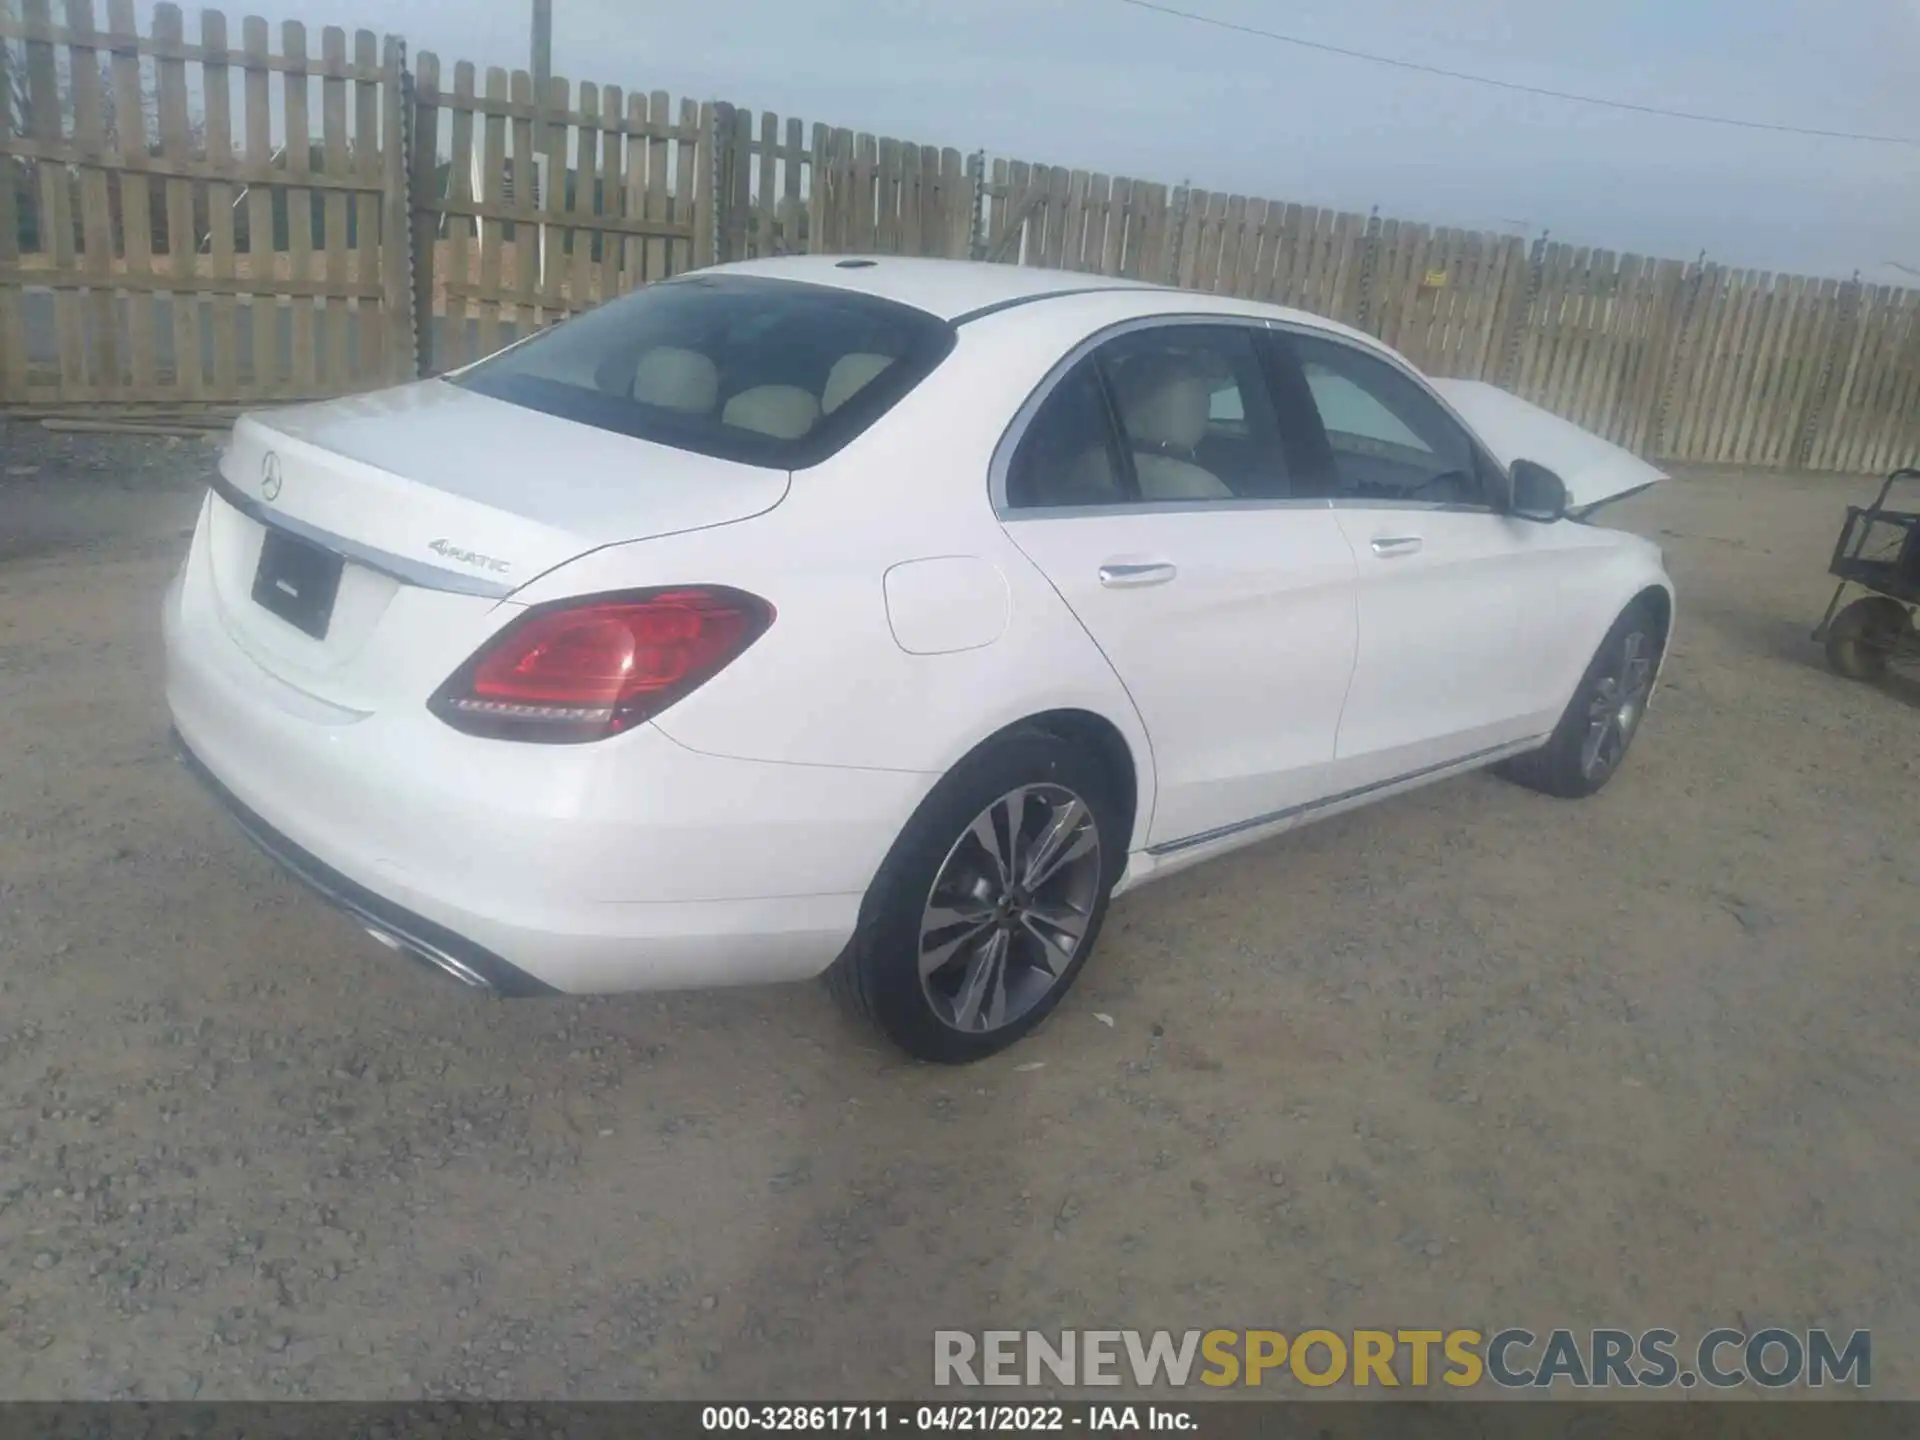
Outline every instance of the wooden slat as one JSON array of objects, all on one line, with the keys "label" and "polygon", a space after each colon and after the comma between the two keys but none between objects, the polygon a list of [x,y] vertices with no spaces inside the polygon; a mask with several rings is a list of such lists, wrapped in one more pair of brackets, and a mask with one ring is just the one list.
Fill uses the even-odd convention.
[{"label": "wooden slat", "polygon": [[877,245],[878,208],[876,194],[878,183],[878,139],[870,133],[858,133],[855,138],[852,195],[854,210],[852,232],[853,250],[860,255],[873,254]]},{"label": "wooden slat", "polygon": [[1688,277],[1688,267],[1680,261],[1663,261],[1656,267],[1655,292],[1648,322],[1647,349],[1632,401],[1633,417],[1629,447],[1642,454],[1657,451],[1662,440],[1663,407],[1666,402],[1668,381],[1683,335]]},{"label": "wooden slat", "polygon": [[782,175],[783,187],[780,210],[781,250],[788,255],[804,253],[802,221],[804,215],[802,189],[804,162],[802,156],[804,129],[799,118],[789,118],[786,128],[786,155]]},{"label": "wooden slat", "polygon": [[[544,139],[543,161],[547,187],[541,198],[541,219],[536,223],[540,244],[539,306],[542,316],[566,314],[565,288],[567,280],[566,238],[571,233],[563,224],[568,209],[567,184],[570,155],[570,120],[560,118],[570,116],[570,85],[567,78],[549,75],[546,94],[536,99],[545,106],[549,116],[539,138]],[[469,278],[461,273],[459,280],[464,284]]]},{"label": "wooden slat", "polygon": [[1752,398],[1736,439],[1736,454],[1743,464],[1760,462],[1765,455],[1776,418],[1777,399],[1787,348],[1791,344],[1804,282],[1798,277],[1783,275],[1777,277],[1769,301],[1768,314],[1752,387]]},{"label": "wooden slat", "polygon": [[1646,353],[1645,331],[1652,291],[1653,269],[1645,257],[1633,254],[1620,257],[1613,326],[1611,369],[1601,402],[1602,434],[1616,443],[1625,444],[1632,421],[1630,402],[1638,372]]},{"label": "wooden slat", "polygon": [[1861,433],[1860,412],[1871,405],[1871,384],[1861,371],[1873,356],[1881,336],[1881,308],[1890,291],[1888,286],[1862,286],[1855,300],[1854,322],[1836,353],[1837,361],[1827,404],[1811,435],[1806,462],[1808,469],[1821,470],[1845,469],[1848,452],[1857,446]]},{"label": "wooden slat", "polygon": [[1798,465],[1799,459],[1798,448],[1820,399],[1820,389],[1830,349],[1840,322],[1839,282],[1829,280],[1821,283],[1819,312],[1791,406],[1792,426],[1789,435],[1789,448],[1783,456],[1783,464]]},{"label": "wooden slat", "polygon": [[699,268],[713,263],[715,252],[715,206],[711,188],[713,169],[713,103],[681,100],[681,126],[692,130],[695,138],[691,145],[682,139],[675,147],[677,165],[673,215],[676,222],[691,225],[691,242],[686,248],[686,262],[682,269]]},{"label": "wooden slat", "polygon": [[[646,173],[648,141],[631,139],[626,147],[621,212],[628,217],[644,217],[646,213]],[[620,287],[623,293],[644,283],[646,275],[646,242],[639,236],[627,236],[619,242],[623,278]],[[644,119],[648,102],[644,92],[635,89],[627,97],[628,120]]]},{"label": "wooden slat", "polygon": [[[284,136],[286,169],[296,182],[311,172],[309,93],[305,69],[287,72],[284,78]],[[312,191],[305,188],[290,188],[285,196],[293,278],[304,281],[314,278],[312,259]],[[314,305],[297,297],[292,305],[293,387],[309,394],[318,384]],[[307,47],[305,26],[300,22],[289,20],[282,23],[282,52],[289,57],[305,57]]]},{"label": "wooden slat", "polygon": [[[65,171],[60,166],[38,165],[40,188],[39,243],[57,270],[72,270],[75,264],[72,217]],[[43,143],[62,144],[63,138],[56,60],[52,44],[30,40],[26,46],[27,82],[33,132]],[[54,298],[57,355],[59,367],[58,392],[63,399],[86,396],[85,344],[77,294],[57,291]],[[29,25],[37,23],[51,31],[49,0],[23,0],[23,10]]]},{"label": "wooden slat", "polygon": [[[598,174],[599,134],[596,123],[584,123],[576,128],[572,195],[567,206],[568,223],[567,236],[570,247],[568,288],[570,301],[576,307],[594,298],[593,235],[574,222],[597,219],[594,195]],[[596,83],[582,81],[579,86],[577,103],[582,117],[596,116],[600,106],[600,88]],[[750,126],[750,115],[738,111],[740,121]],[[739,170],[743,189],[747,177],[745,165]],[[738,213],[743,227],[746,218],[743,207]]]},{"label": "wooden slat", "polygon": [[[625,102],[622,88],[608,85],[602,91],[599,142],[600,159],[597,197],[590,197],[603,220],[624,220],[622,175],[625,143],[623,136]],[[619,296],[623,240],[610,233],[595,235],[600,249],[597,298],[603,303]]]},{"label": "wooden slat", "polygon": [[[921,255],[926,253],[926,225],[928,192],[937,187],[938,153],[914,143],[904,143],[900,148],[898,163],[900,198],[897,237],[899,252],[904,255]],[[925,172],[929,159],[935,168],[931,176]]]},{"label": "wooden slat", "polygon": [[1771,273],[1762,273],[1752,280],[1744,319],[1737,340],[1737,361],[1713,437],[1712,452],[1716,462],[1725,463],[1737,458],[1736,449],[1741,426],[1751,409],[1758,380],[1763,337],[1768,318],[1775,278]]},{"label": "wooden slat", "polygon": [[1883,425],[1871,454],[1862,466],[1880,474],[1897,467],[1920,465],[1920,296],[1910,290],[1902,292],[1897,358],[1889,362],[1888,371],[1895,378],[1889,402],[1883,410]]},{"label": "wooden slat", "polygon": [[754,198],[756,210],[756,229],[753,241],[753,254],[762,258],[778,254],[776,179],[777,175],[779,126],[778,116],[771,112],[763,112],[760,121],[760,135],[757,154],[758,168],[756,191]]},{"label": "wooden slat", "polygon": [[[506,116],[487,114],[481,117],[479,193],[473,198],[484,203],[503,203],[506,172]],[[505,224],[498,218],[483,217],[478,221],[479,285],[482,290],[497,291],[501,289]],[[476,351],[483,356],[499,348],[501,332],[501,305],[496,301],[479,304],[476,322]],[[495,99],[508,99],[510,84],[508,74],[502,67],[488,67],[484,81],[486,95]]]},{"label": "wooden slat", "polygon": [[[347,142],[347,82],[330,74],[322,80],[322,114],[323,168],[330,177],[347,177],[350,171]],[[321,313],[323,386],[347,389],[354,385],[349,357],[348,305],[342,300],[325,299]],[[323,198],[323,269],[330,286],[346,283],[351,257],[347,245],[347,195],[330,189]],[[325,63],[345,67],[347,46],[344,29],[329,25],[322,32],[322,52]]]},{"label": "wooden slat", "polygon": [[[352,168],[358,181],[371,186],[381,182],[380,87],[376,81],[361,79],[353,85],[354,106]],[[352,205],[354,276],[360,287],[384,287],[382,277],[380,195],[372,191],[353,196]],[[389,319],[365,303],[358,306],[356,359],[357,377],[363,385],[387,376],[385,352],[390,332]],[[373,31],[358,28],[354,36],[354,67],[359,70],[378,69],[380,44]]]},{"label": "wooden slat", "polygon": [[472,188],[474,100],[476,93],[475,68],[471,62],[461,61],[455,63],[453,91],[448,111],[451,145],[446,186],[449,205],[435,207],[441,216],[447,262],[446,309],[441,351],[436,355],[437,368],[454,370],[472,358],[468,337],[469,310],[464,300],[456,300],[453,287],[469,285],[472,279],[470,247],[471,220],[458,208],[476,201]]},{"label": "wooden slat", "polygon": [[[78,175],[84,273],[96,283],[87,299],[89,340],[87,385],[96,393],[110,392],[124,383],[119,359],[119,329],[116,301],[110,283],[113,266],[113,241],[106,173],[90,166]],[[99,53],[85,42],[94,38],[95,24],[91,0],[66,0],[68,30],[75,36],[69,62],[76,146],[87,154],[105,158],[106,142],[102,120],[104,112]]]},{"label": "wooden slat", "polygon": [[1807,277],[1796,277],[1788,293],[1779,352],[1763,394],[1763,414],[1756,441],[1757,452],[1762,463],[1775,464],[1791,447],[1790,401],[1814,317],[1817,294],[1817,282]]},{"label": "wooden slat", "polygon": [[[18,294],[12,286],[0,282],[0,403],[14,404],[28,399],[30,387],[24,328]],[[10,159],[0,158],[0,266],[13,267],[19,260],[19,206],[14,183],[14,164]],[[6,156],[15,140],[13,87],[16,83],[10,64],[0,86],[0,157]]]},{"label": "wooden slat", "polygon": [[[163,57],[158,60],[158,124],[163,155],[177,161],[192,161],[185,62]],[[199,299],[176,293],[171,300],[175,382],[185,396],[197,399],[204,391]],[[184,277],[194,273],[198,246],[194,218],[194,185],[182,177],[165,181],[169,270]],[[155,5],[152,24],[156,38],[169,43],[184,43],[184,27],[181,9],[170,2]]]},{"label": "wooden slat", "polygon": [[1853,376],[1858,399],[1823,459],[1821,467],[1856,473],[1877,469],[1888,457],[1889,441],[1899,428],[1896,408],[1901,400],[1901,361],[1907,327],[1909,294],[1884,287],[1878,292],[1872,326],[1873,344],[1864,351],[1865,373]]},{"label": "wooden slat", "polygon": [[[230,175],[235,163],[232,129],[230,68],[223,60],[229,49],[226,17],[218,10],[201,11],[201,47],[209,57],[200,76],[207,165],[216,172]],[[233,280],[236,274],[234,205],[237,192],[232,184],[216,180],[207,187],[209,278],[216,283]],[[213,344],[212,393],[226,398],[239,393],[238,342],[239,308],[229,296],[216,296],[209,310]]]},{"label": "wooden slat", "polygon": [[[264,64],[270,43],[266,20],[251,15],[243,20],[245,137],[247,160],[264,171],[270,166],[273,148],[269,71]],[[267,393],[277,388],[287,376],[281,363],[277,304],[256,303],[250,306],[252,333],[251,393]],[[248,258],[250,275],[261,277],[275,276],[277,263],[272,193],[263,187],[249,185],[246,196],[248,220]],[[133,379],[136,387],[151,383],[152,365],[151,310],[147,311],[148,334],[132,327]],[[126,231],[129,271],[134,267],[134,230]],[[131,0],[112,0],[116,6],[124,4],[131,12]],[[131,78],[133,91],[138,92],[137,69]],[[138,181],[143,207],[146,186]]]},{"label": "wooden slat", "polygon": [[[541,233],[538,221],[512,221],[514,236],[514,266],[510,283],[503,278],[503,286],[509,285],[512,298],[511,319],[520,334],[539,326],[539,272]],[[547,204],[547,196],[537,193],[538,179],[533,120],[516,114],[504,121],[510,127],[512,191],[512,206],[536,214]],[[530,112],[533,82],[529,71],[516,69],[507,76],[508,95]],[[483,220],[499,221],[502,234],[508,222],[499,216],[481,216]]]},{"label": "wooden slat", "polygon": [[[656,136],[648,139],[645,147],[646,161],[646,195],[644,209],[639,212],[649,223],[660,224],[668,220],[670,143],[664,138]],[[672,272],[668,240],[657,235],[647,238],[645,275],[648,282],[664,279]],[[671,102],[667,92],[656,90],[649,93],[647,104],[650,119],[665,124]],[[691,203],[692,197],[682,192],[677,201],[683,208]],[[694,147],[682,141],[681,148],[690,153]]]},{"label": "wooden slat", "polygon": [[1789,322],[1790,328],[1783,346],[1782,358],[1769,403],[1769,426],[1765,454],[1771,464],[1785,464],[1792,453],[1795,441],[1795,405],[1808,369],[1809,356],[1820,320],[1820,281],[1803,277]]},{"label": "wooden slat", "polygon": [[900,141],[880,136],[876,141],[875,190],[876,217],[874,247],[881,254],[899,254],[899,223]]},{"label": "wooden slat", "polygon": [[1854,321],[1842,344],[1836,350],[1837,362],[1827,405],[1815,425],[1806,456],[1807,468],[1817,470],[1845,469],[1848,452],[1857,446],[1862,429],[1860,412],[1871,406],[1871,384],[1862,373],[1862,366],[1870,361],[1881,337],[1881,308],[1890,291],[1888,286],[1864,286],[1856,294]]}]

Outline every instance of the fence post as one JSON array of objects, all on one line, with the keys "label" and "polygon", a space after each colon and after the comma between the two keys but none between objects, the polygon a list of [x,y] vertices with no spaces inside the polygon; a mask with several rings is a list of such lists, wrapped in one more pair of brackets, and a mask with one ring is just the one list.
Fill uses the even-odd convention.
[{"label": "fence post", "polygon": [[437,165],[437,57],[422,53],[418,78],[411,68],[403,69],[402,78],[403,133],[404,163],[410,174],[407,190],[413,290],[412,310],[417,374],[424,377],[434,373],[434,282],[437,232],[436,215],[431,205],[436,193]]},{"label": "fence post", "polygon": [[968,156],[966,172],[971,189],[967,255],[970,260],[979,261],[984,259],[987,246],[986,227],[986,153],[983,148]]},{"label": "fence post", "polygon": [[1180,286],[1183,269],[1183,256],[1186,245],[1185,236],[1191,189],[1190,182],[1184,180],[1173,191],[1165,259],[1167,273],[1162,283]]},{"label": "fence post", "polygon": [[1363,240],[1357,302],[1354,324],[1356,329],[1367,331],[1371,312],[1373,281],[1377,260],[1377,253],[1382,224],[1378,205],[1370,209]]},{"label": "fence post", "polygon": [[1861,310],[1861,285],[1856,270],[1850,279],[1841,286],[1839,298],[1839,312],[1828,341],[1817,385],[1789,454],[1789,464],[1794,468],[1807,469],[1817,437],[1830,422],[1829,407],[1837,399],[1836,376],[1851,349]]},{"label": "fence post", "polygon": [[430,257],[424,269],[428,285],[424,294],[416,287],[421,270],[416,253],[411,201],[413,77],[407,63],[405,41],[389,34],[385,39],[382,127],[387,138],[383,157],[382,234],[382,307],[388,330],[386,343],[393,380],[415,379],[427,374],[419,324],[422,301],[430,324],[432,267]]}]

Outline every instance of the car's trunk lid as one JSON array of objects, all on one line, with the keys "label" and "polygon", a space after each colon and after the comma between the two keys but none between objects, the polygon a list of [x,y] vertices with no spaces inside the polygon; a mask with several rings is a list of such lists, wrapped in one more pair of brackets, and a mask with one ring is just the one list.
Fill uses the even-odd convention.
[{"label": "car's trunk lid", "polygon": [[[362,714],[404,690],[428,693],[500,622],[490,614],[517,589],[559,564],[601,546],[736,522],[773,508],[787,492],[788,472],[739,464],[577,424],[433,380],[382,392],[242,417],[222,458],[207,526],[214,585],[229,633],[263,668],[316,698]],[[273,544],[321,552],[323,567],[338,561],[338,588],[316,622],[303,629],[289,596],[306,581],[268,575],[262,554]]]},{"label": "car's trunk lid", "polygon": [[1504,465],[1527,459],[1556,473],[1566,486],[1570,513],[1580,514],[1669,478],[1665,473],[1624,448],[1515,395],[1485,382],[1443,379],[1432,383]]}]

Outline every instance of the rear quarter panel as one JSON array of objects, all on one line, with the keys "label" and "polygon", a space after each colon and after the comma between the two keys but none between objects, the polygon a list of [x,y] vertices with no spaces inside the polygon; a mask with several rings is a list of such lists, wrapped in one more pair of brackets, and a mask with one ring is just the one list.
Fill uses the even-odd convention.
[{"label": "rear quarter panel", "polygon": [[[724,583],[760,595],[776,607],[777,620],[743,657],[653,722],[675,741],[705,754],[784,763],[941,774],[991,734],[1042,711],[1088,710],[1116,726],[1135,759],[1139,825],[1152,813],[1151,752],[1137,713],[1110,665],[1048,582],[1012,544],[990,509],[987,473],[994,448],[1016,408],[1085,327],[1071,318],[1037,334],[963,330],[961,342],[940,370],[852,446],[818,467],[796,473],[784,503],[754,520],[605,548],[557,568],[514,595],[528,605],[573,595],[675,583]],[[940,576],[951,576],[955,606],[981,606],[989,572],[1004,584],[1003,618],[954,626],[968,648],[911,654],[888,616],[888,572],[922,559],[967,563],[916,567],[915,604],[922,616],[939,601]]]}]

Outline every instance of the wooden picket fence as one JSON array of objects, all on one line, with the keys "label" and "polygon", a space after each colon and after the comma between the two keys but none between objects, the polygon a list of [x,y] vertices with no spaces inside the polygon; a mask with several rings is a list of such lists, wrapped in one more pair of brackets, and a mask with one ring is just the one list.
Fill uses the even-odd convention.
[{"label": "wooden picket fence", "polygon": [[[537,107],[529,74],[490,68],[481,93],[471,63],[456,63],[451,93],[442,89],[440,60],[423,52],[416,66],[412,159],[417,331],[432,338],[422,353],[429,373],[449,369],[491,352],[519,334],[711,260],[714,208],[693,203],[711,183],[713,107],[683,100],[676,118],[669,95],[582,83],[572,104],[567,79],[555,78]],[[440,123],[445,114],[451,159],[440,179]],[[536,154],[536,120],[544,122],[544,145]]]},{"label": "wooden picket fence", "polygon": [[1288,305],[1371,332],[1432,374],[1492,381],[1640,453],[1671,461],[1870,472],[1920,460],[1920,292],[1554,244],[977,154],[641,89],[554,79],[539,97],[528,74],[408,54],[399,38],[325,28],[315,56],[303,26],[243,19],[238,50],[222,13],[207,9],[191,44],[177,5],[156,4],[148,34],[137,33],[133,0],[108,0],[104,32],[88,0],[22,0],[18,20],[0,3],[0,405],[213,407],[332,394],[460,366],[529,331],[657,280],[718,262],[802,253],[929,255],[1105,274]]},{"label": "wooden picket fence", "polygon": [[[385,243],[403,212],[396,207],[399,44],[328,26],[315,56],[299,22],[283,24],[276,51],[265,20],[246,18],[236,50],[223,14],[203,11],[198,42],[189,44],[178,5],[156,4],[148,35],[137,33],[133,0],[107,0],[107,30],[98,30],[93,0],[67,0],[57,25],[48,0],[25,0],[19,20],[0,15],[0,38],[25,58],[0,102],[0,399],[16,403],[250,402],[334,393],[413,373],[406,247]],[[50,335],[53,365],[30,364],[29,341]],[[35,248],[22,252],[22,198],[29,206]],[[316,98],[321,119],[317,139],[309,123]]]}]

